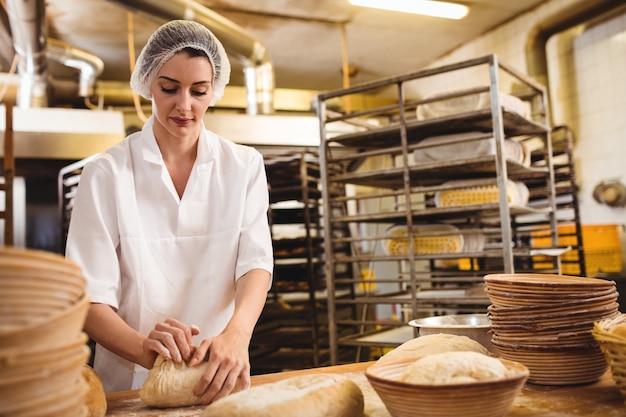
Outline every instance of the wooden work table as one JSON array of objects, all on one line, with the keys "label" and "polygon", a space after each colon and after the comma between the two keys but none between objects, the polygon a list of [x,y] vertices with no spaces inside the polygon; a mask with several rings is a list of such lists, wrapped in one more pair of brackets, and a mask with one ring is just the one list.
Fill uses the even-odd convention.
[{"label": "wooden work table", "polygon": [[[591,385],[573,386],[543,386],[527,384],[505,417],[626,417],[626,406],[608,371],[599,381]],[[365,409],[367,417],[390,417],[382,402],[365,378],[364,371],[373,362],[364,362],[352,364],[252,376],[251,380],[252,386],[275,382],[289,377],[306,374],[323,372],[344,374],[352,379],[360,386],[365,398]],[[138,390],[107,393],[108,411],[107,416],[181,417],[186,416],[198,416],[204,407],[200,406],[161,410],[148,408],[143,405],[138,397]]]}]

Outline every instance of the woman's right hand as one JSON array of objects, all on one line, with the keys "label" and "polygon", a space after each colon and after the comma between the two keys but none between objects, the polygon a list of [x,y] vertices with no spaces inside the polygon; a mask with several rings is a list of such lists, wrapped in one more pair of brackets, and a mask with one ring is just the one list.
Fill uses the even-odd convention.
[{"label": "woman's right hand", "polygon": [[164,321],[157,323],[154,328],[143,341],[143,346],[144,354],[149,358],[148,362],[153,364],[158,354],[175,362],[189,361],[195,350],[195,346],[193,344],[192,337],[200,333],[198,327],[194,325],[188,326],[173,318],[169,318]]}]

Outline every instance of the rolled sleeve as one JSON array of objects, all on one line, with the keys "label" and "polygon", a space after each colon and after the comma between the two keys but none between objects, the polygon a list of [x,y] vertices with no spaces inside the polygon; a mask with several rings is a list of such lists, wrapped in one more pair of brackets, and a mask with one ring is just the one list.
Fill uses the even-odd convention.
[{"label": "rolled sleeve", "polygon": [[69,226],[66,250],[66,257],[79,265],[82,269],[87,281],[87,290],[91,297],[91,301],[97,303],[104,303],[118,309],[120,301],[120,270],[118,257],[116,251],[119,244],[119,233],[117,229],[117,223],[116,204],[114,200],[113,184],[110,174],[105,170],[102,157],[90,162],[84,167],[77,190]]},{"label": "rolled sleeve", "polygon": [[266,175],[262,155],[257,151],[253,151],[250,158],[248,183],[238,253],[236,272],[237,279],[253,269],[263,269],[273,274],[273,256],[272,243],[268,220],[269,194]]}]

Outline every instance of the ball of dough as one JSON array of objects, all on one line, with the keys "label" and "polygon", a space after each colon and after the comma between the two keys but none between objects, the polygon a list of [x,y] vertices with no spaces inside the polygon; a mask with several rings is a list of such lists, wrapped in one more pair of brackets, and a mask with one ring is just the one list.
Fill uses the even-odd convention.
[{"label": "ball of dough", "polygon": [[478,342],[466,336],[462,336],[442,333],[421,336],[410,340],[402,344],[395,349],[382,356],[378,361],[385,361],[393,359],[416,358],[420,358],[432,354],[444,352],[459,351],[470,351],[480,353],[486,355],[490,355],[488,349]]},{"label": "ball of dough", "polygon": [[85,404],[88,410],[87,417],[103,417],[106,415],[107,405],[106,397],[102,383],[98,375],[89,365],[85,364],[83,368],[82,375],[85,380],[88,387]]},{"label": "ball of dough", "polygon": [[401,377],[402,381],[411,383],[429,385],[440,385],[460,383],[470,383],[480,381],[503,379],[508,376],[508,370],[500,360],[480,353],[459,351],[455,352],[446,352],[428,355],[409,364],[405,369]]},{"label": "ball of dough", "polygon": [[[159,355],[155,361],[153,368],[149,371],[148,376],[139,392],[139,396],[143,403],[150,407],[161,408],[181,407],[197,405],[201,405],[201,398],[193,394],[193,390],[200,380],[208,365],[208,362],[204,362],[192,367],[188,366],[185,362],[177,363],[166,359]],[[240,385],[238,380],[236,386],[230,393],[240,391]]]},{"label": "ball of dough", "polygon": [[200,398],[193,394],[193,390],[199,381],[207,366],[207,362],[203,362],[193,367],[188,366],[185,362],[177,363],[173,361],[164,359],[160,354],[155,361],[154,365],[139,392],[139,396],[143,403],[149,406],[159,408],[178,407],[196,405],[200,404]]}]

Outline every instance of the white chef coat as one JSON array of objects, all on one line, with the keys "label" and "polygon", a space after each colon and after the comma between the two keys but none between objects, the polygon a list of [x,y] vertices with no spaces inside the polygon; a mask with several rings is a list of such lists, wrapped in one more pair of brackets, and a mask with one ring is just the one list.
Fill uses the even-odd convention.
[{"label": "white chef coat", "polygon": [[[267,219],[268,201],[267,182],[262,155],[253,148],[236,144],[203,129],[198,143],[197,158],[183,195],[179,198],[163,160],[152,130],[153,122],[151,117],[144,128],[98,156],[84,167],[74,203],[67,241],[66,256],[81,266],[87,279],[87,289],[93,302],[107,304],[115,308],[126,323],[143,334],[148,334],[157,322],[172,317],[188,325],[195,324],[201,329],[200,339],[216,336],[223,330],[234,312],[235,281],[250,270],[258,268],[272,272],[273,263],[271,238]],[[146,369],[121,358],[98,345],[96,349],[94,367],[101,378],[106,391],[140,389],[147,374]]]}]

